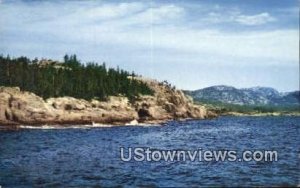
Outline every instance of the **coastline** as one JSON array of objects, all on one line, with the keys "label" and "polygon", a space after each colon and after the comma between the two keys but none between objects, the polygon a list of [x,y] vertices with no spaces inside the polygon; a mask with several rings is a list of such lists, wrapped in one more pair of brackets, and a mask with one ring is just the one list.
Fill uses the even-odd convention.
[{"label": "coastline", "polygon": [[[156,120],[152,120],[141,122],[134,120],[130,122],[123,122],[101,123],[97,123],[93,122],[89,123],[74,122],[70,123],[71,122],[66,122],[58,123],[50,122],[46,124],[24,124],[4,125],[0,125],[0,131],[13,130],[24,130],[29,129],[44,130],[67,129],[84,129],[101,128],[124,127],[130,127],[134,126],[139,127],[153,127],[164,126],[166,123],[174,121],[179,121],[181,122],[197,120],[201,120],[203,119],[190,118],[187,118],[183,119],[174,119]],[[291,114],[287,113],[255,113],[249,114],[232,112],[213,117],[207,119],[212,119],[214,118],[231,116],[234,117],[300,117],[300,113]]]},{"label": "coastline", "polygon": [[142,95],[136,96],[134,100],[130,102],[127,97],[121,96],[109,96],[105,101],[101,101],[94,99],[88,101],[83,99],[79,99],[71,97],[61,97],[44,99],[31,92],[23,91],[17,87],[0,87],[0,125],[8,127],[41,127],[47,125],[49,127],[66,127],[82,125],[87,125],[87,127],[94,127],[121,126],[128,125],[161,124],[171,120],[202,119],[210,118],[218,116],[215,113],[208,110],[203,106],[194,104],[192,100],[186,96],[182,91],[174,89],[167,85],[162,84],[154,80],[138,77],[140,78],[133,78],[145,83],[154,91],[154,95]]},{"label": "coastline", "polygon": [[60,124],[51,122],[47,124],[22,124],[6,125],[0,124],[0,131],[7,130],[12,130],[33,129],[80,129],[101,128],[122,127],[130,127],[134,126],[141,127],[153,127],[162,126],[167,123],[173,121],[179,121],[181,122],[195,120],[200,120],[202,119],[187,118],[185,119],[174,119],[156,120],[152,120],[141,122],[134,120],[130,122],[123,122],[103,123],[94,123],[96,122],[88,123],[84,124],[79,122],[72,123],[68,123],[64,122]]}]

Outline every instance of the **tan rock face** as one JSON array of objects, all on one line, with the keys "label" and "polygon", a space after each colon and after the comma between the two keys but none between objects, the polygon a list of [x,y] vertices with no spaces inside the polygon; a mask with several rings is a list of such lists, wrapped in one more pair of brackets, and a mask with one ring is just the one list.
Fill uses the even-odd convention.
[{"label": "tan rock face", "polygon": [[30,92],[21,92],[19,88],[8,88],[2,87],[0,90],[0,114],[1,122],[16,123],[21,123],[38,124],[53,120],[54,116],[53,112],[48,109],[43,99]]},{"label": "tan rock face", "polygon": [[204,107],[198,106],[193,104],[192,100],[184,95],[182,91],[176,90],[165,84],[160,83],[154,80],[145,79],[141,78],[133,78],[147,83],[150,87],[155,92],[154,96],[141,96],[135,101],[134,105],[139,116],[141,120],[154,120],[175,119],[179,119],[192,118],[201,119],[215,116],[215,114],[208,112]]},{"label": "tan rock face", "polygon": [[[175,90],[166,85],[164,85],[152,80],[143,80],[142,81],[147,83],[155,92],[154,96],[140,96],[136,98],[134,102],[130,103],[126,97],[118,96],[111,96],[105,101],[92,100],[88,101],[71,97],[48,98],[46,101],[33,93],[20,91],[18,87],[0,87],[0,125],[21,124],[81,124],[90,123],[121,124],[132,122],[151,122],[174,119],[193,118],[198,118],[200,119],[214,116],[214,114],[206,111],[204,107],[194,105],[191,100],[186,97],[181,91]],[[142,78],[133,78],[137,80]]]},{"label": "tan rock face", "polygon": [[90,106],[89,102],[84,100],[76,99],[72,97],[61,97],[57,98],[51,98],[46,100],[46,103],[56,109],[61,110],[71,111],[71,110],[75,111],[79,111],[84,110]]},{"label": "tan rock face", "polygon": [[1,92],[0,95],[0,124],[10,123],[9,120],[9,119],[13,119],[12,118],[11,116],[12,116],[9,105],[9,102],[8,102],[11,96],[7,93]]}]

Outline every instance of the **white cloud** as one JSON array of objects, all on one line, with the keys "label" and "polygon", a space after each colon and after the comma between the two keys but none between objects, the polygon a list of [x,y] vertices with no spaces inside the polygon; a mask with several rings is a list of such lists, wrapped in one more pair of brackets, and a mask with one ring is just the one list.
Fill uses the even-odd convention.
[{"label": "white cloud", "polygon": [[149,9],[140,15],[143,17],[144,17],[149,20],[149,17],[152,18],[150,19],[152,23],[160,23],[164,21],[164,22],[173,21],[176,19],[180,19],[184,14],[184,9],[180,7],[172,5],[164,5],[166,6],[161,6],[154,8],[149,8]]},{"label": "white cloud", "polygon": [[260,25],[265,24],[267,23],[276,21],[277,20],[273,17],[268,14],[270,13],[261,13],[261,14],[246,16],[248,15],[238,15],[234,20],[239,23],[245,25],[251,25],[249,26],[256,25]]},{"label": "white cloud", "polygon": [[232,10],[225,11],[223,10],[220,12],[213,11],[208,13],[207,16],[202,19],[203,20],[208,23],[220,24],[221,23],[237,23],[243,25],[251,26],[262,25],[272,22],[276,22],[276,18],[272,17],[270,14],[265,12],[257,14],[251,15],[245,15],[241,13],[239,9],[234,9]]},{"label": "white cloud", "polygon": [[143,28],[147,27],[148,28],[153,25],[162,24],[166,25],[173,24],[179,21],[183,18],[185,14],[185,10],[183,8],[173,5],[164,5],[160,6],[148,7],[142,11],[138,12],[134,14],[128,15],[119,20],[113,20],[109,23],[107,24],[112,25],[113,25],[119,28],[122,27],[135,27],[135,29]]},{"label": "white cloud", "polygon": [[[118,4],[104,4],[97,7],[88,8],[84,9],[79,12],[75,12],[74,14],[75,14],[82,19],[84,19],[87,21],[98,21],[107,20],[125,17],[133,14],[143,10],[145,7],[145,5],[141,3],[122,3]],[[71,15],[72,18],[76,15]]]}]

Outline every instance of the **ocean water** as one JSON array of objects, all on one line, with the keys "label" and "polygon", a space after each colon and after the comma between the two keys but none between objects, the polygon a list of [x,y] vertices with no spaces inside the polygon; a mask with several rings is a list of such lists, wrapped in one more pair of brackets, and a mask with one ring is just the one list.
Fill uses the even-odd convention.
[{"label": "ocean water", "polygon": [[[300,185],[300,165],[299,160],[300,139],[299,135],[300,117],[221,117],[216,119],[179,122],[170,122],[162,126],[148,127],[140,127],[134,126],[102,128],[78,129],[38,130],[27,129],[16,131],[0,131],[0,186],[5,187],[30,187],[34,186],[43,187],[70,187],[115,186],[119,185],[130,186],[148,186],[152,187],[173,186],[179,187],[202,186],[294,186]],[[120,147],[124,147],[127,155],[129,147],[135,148],[137,147],[150,148],[154,150],[200,150],[234,150],[239,153],[245,150],[273,150],[277,151],[278,161],[238,161],[234,162],[226,161],[179,161],[137,161],[131,160],[127,162],[120,160]]]}]

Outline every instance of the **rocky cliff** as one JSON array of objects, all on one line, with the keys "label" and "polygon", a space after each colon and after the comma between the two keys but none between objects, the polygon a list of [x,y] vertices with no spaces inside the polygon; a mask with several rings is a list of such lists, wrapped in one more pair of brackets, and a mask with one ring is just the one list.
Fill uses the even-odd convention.
[{"label": "rocky cliff", "polygon": [[0,87],[0,125],[18,125],[22,124],[31,125],[54,124],[90,124],[94,123],[105,124],[123,124],[131,122],[140,123],[155,123],[175,119],[181,119],[194,118],[201,119],[210,117],[214,117],[214,113],[209,112],[203,107],[194,105],[191,99],[187,98],[181,91],[173,89],[167,85],[158,82],[153,80],[148,80],[140,78],[133,78],[147,83],[155,92],[154,96],[138,96],[130,102],[126,97],[120,96],[111,96],[105,101],[76,99],[71,97],[64,97],[44,99],[30,92],[22,91],[16,87]]}]

